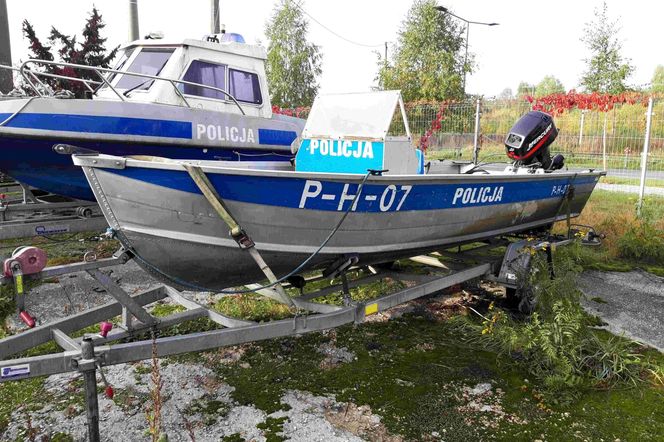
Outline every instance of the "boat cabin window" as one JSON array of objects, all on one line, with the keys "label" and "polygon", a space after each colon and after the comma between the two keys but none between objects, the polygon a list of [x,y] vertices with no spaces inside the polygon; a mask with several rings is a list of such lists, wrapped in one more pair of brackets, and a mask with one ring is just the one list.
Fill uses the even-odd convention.
[{"label": "boat cabin window", "polygon": [[262,97],[260,88],[259,79],[257,74],[234,69],[229,69],[229,74],[230,92],[238,101],[255,104],[262,104]]},{"label": "boat cabin window", "polygon": [[[184,81],[211,86],[219,89],[226,90],[226,66],[224,65],[211,63],[198,60],[192,61],[183,78]],[[178,85],[184,94],[216,99],[225,99],[228,97],[223,93],[212,89],[185,84]]]},{"label": "boat cabin window", "polygon": [[[113,68],[114,70],[118,71],[122,70],[124,66],[133,53],[135,48],[131,48],[125,51],[124,51],[119,54],[118,60]],[[106,78],[109,83],[115,79],[118,74],[112,73]],[[104,85],[103,87],[105,88],[108,86]]]},{"label": "boat cabin window", "polygon": [[[173,53],[175,49],[157,48],[144,48],[137,55],[127,70],[129,72],[133,72],[148,75],[158,76],[161,71]],[[148,90],[154,81],[146,78],[135,76],[123,75],[115,86],[119,89],[134,90]]]}]

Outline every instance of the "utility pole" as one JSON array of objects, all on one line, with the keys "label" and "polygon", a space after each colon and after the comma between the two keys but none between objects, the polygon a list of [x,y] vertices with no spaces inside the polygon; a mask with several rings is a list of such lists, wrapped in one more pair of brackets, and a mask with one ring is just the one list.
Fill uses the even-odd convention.
[{"label": "utility pole", "polygon": [[219,0],[210,0],[211,10],[211,21],[210,30],[211,34],[220,34],[220,19],[219,4]]},{"label": "utility pole", "polygon": [[140,39],[139,23],[138,10],[137,0],[129,0],[129,41],[134,41]]},{"label": "utility pole", "polygon": [[445,7],[441,6],[436,6],[435,9],[443,13],[448,14],[466,23],[466,29],[465,50],[463,70],[463,84],[464,96],[466,91],[466,72],[468,57],[468,51],[469,29],[471,24],[487,26],[491,27],[499,25],[499,23],[491,22],[493,23],[479,22],[466,19],[454,14]]},{"label": "utility pole", "polygon": [[[0,0],[0,65],[10,66],[12,65],[10,40],[8,14],[6,0]],[[4,69],[0,69],[0,92],[7,93],[13,89],[13,74],[11,70]]]}]

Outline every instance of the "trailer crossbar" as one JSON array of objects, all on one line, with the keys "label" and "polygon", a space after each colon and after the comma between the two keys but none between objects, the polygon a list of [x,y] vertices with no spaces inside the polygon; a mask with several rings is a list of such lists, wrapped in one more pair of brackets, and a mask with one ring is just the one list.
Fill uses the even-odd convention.
[{"label": "trailer crossbar", "polygon": [[[288,319],[263,323],[256,323],[225,316],[183,296],[180,292],[166,285],[131,297],[125,295],[145,313],[144,306],[167,297],[184,306],[188,310],[170,315],[151,324],[140,322],[133,330],[118,329],[103,337],[99,335],[85,336],[92,339],[95,357],[100,366],[112,365],[150,359],[155,344],[158,358],[184,353],[209,350],[221,347],[330,329],[346,324],[363,322],[367,316],[386,310],[400,304],[434,293],[462,282],[489,274],[493,269],[492,263],[485,263],[446,276],[434,277],[409,288],[365,302],[353,302],[344,307],[313,302],[296,297],[292,299],[298,308],[316,314],[300,314]],[[97,321],[101,321],[119,315],[127,300],[120,296],[117,301],[10,337],[0,341],[0,355],[2,359],[53,339],[63,348],[63,352],[0,361],[0,373],[14,372],[17,367],[27,367],[22,375],[0,378],[0,382],[5,381],[81,370],[78,363],[82,356],[81,346],[83,338],[72,339],[67,334]],[[160,329],[201,317],[206,317],[226,327],[208,331],[158,338],[154,341],[147,340],[109,344],[109,342],[134,336],[137,331],[154,327]],[[389,272],[389,277],[397,277],[398,273]],[[405,274],[403,279],[407,280],[409,275]]]}]

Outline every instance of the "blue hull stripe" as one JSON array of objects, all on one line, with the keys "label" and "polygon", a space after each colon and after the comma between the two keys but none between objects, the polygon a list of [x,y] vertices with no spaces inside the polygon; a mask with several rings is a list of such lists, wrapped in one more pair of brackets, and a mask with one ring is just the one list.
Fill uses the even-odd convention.
[{"label": "blue hull stripe", "polygon": [[[520,181],[496,181],[479,184],[421,184],[412,186],[383,184],[365,184],[356,208],[357,212],[385,212],[423,210],[434,210],[524,202],[552,198],[562,198],[567,190],[568,178]],[[208,174],[209,179],[224,199],[264,205],[330,211],[346,210],[357,190],[358,185],[320,180],[310,180],[298,178]],[[195,193],[201,193],[186,172],[136,168],[118,170],[103,169],[109,172],[172,189]],[[599,176],[576,178],[574,186],[597,183]]]},{"label": "blue hull stripe", "polygon": [[[96,133],[130,135],[150,136],[188,139],[192,138],[192,122],[136,118],[101,116],[33,113],[20,113],[8,123],[6,127],[89,133]],[[8,118],[11,114],[0,114],[0,121]]]},{"label": "blue hull stripe", "polygon": [[[137,118],[102,116],[62,114],[28,113],[20,113],[8,123],[6,127],[86,133],[95,133],[160,137],[182,139],[192,139],[192,123],[187,121],[179,121]],[[260,145],[266,145],[289,146],[297,136],[295,131],[267,129],[258,129],[258,141]],[[0,121],[3,121],[12,114],[0,113]]]},{"label": "blue hull stripe", "polygon": [[258,136],[259,144],[264,145],[269,145],[290,146],[293,141],[297,138],[297,133],[293,131],[288,131],[268,129],[258,129]]}]

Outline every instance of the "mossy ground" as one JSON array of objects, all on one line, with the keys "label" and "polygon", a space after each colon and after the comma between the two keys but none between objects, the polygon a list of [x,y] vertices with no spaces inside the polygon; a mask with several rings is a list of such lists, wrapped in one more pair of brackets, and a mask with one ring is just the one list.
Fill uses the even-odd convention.
[{"label": "mossy ground", "polygon": [[[242,358],[241,363],[214,367],[220,377],[236,388],[232,397],[241,404],[253,405],[269,413],[283,409],[280,397],[289,389],[305,390],[320,395],[333,394],[338,401],[370,406],[374,413],[381,415],[389,431],[414,440],[426,438],[433,432],[446,435],[444,440],[529,440],[540,438],[547,440],[567,440],[575,438],[590,440],[659,440],[664,434],[664,422],[659,418],[664,412],[664,392],[655,388],[645,387],[611,391],[582,391],[577,399],[567,405],[542,404],[538,389],[517,366],[514,362],[490,352],[469,348],[459,343],[447,323],[420,316],[408,316],[386,322],[342,327],[335,332],[336,345],[346,347],[356,354],[357,360],[331,369],[321,369],[319,365],[323,357],[316,349],[330,338],[320,333],[270,341],[254,345]],[[458,394],[461,388],[487,382],[506,392],[502,404],[505,413],[518,417],[526,424],[498,420],[495,426],[469,425],[482,417],[464,410]]]}]

